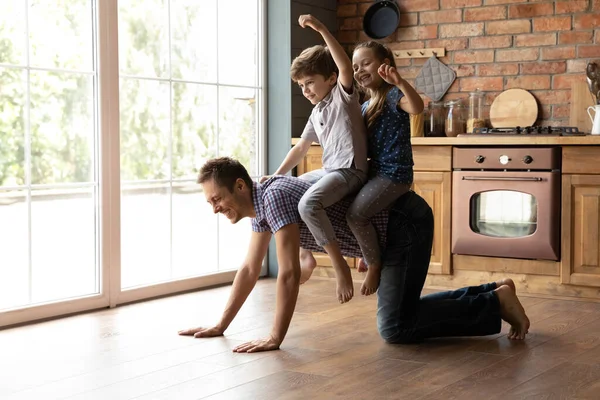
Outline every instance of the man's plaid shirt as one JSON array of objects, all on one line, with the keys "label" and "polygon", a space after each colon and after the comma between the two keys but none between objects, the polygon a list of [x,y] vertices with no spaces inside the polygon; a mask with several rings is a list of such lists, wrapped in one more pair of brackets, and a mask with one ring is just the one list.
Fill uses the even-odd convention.
[{"label": "man's plaid shirt", "polygon": [[[320,252],[325,252],[323,248],[317,245],[310,231],[301,218],[298,211],[298,205],[301,198],[311,185],[309,182],[294,177],[282,176],[276,176],[267,180],[264,184],[254,183],[253,188],[253,201],[256,217],[252,219],[252,231],[261,232],[269,231],[274,233],[286,225],[291,224],[298,224],[300,232],[300,239],[301,247],[308,250]],[[342,254],[348,257],[362,257],[361,250],[346,221],[346,213],[354,196],[350,196],[327,208],[326,212],[333,226]],[[387,230],[388,212],[382,211],[373,217],[372,221],[377,232],[381,248],[385,248]]]}]

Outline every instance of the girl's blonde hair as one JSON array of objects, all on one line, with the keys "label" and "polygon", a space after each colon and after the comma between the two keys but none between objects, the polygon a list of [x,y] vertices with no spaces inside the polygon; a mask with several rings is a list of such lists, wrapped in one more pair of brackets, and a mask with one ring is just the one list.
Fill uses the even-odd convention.
[{"label": "girl's blonde hair", "polygon": [[[376,90],[368,89],[370,100],[364,116],[367,128],[370,128],[381,114],[386,100],[387,94],[392,87],[393,86],[384,81],[382,83]],[[396,68],[396,65],[392,51],[386,46],[374,41],[369,41],[358,44],[355,48],[354,52],[361,48],[367,48],[372,50],[377,60],[383,63],[385,59],[389,59],[389,65]]]}]

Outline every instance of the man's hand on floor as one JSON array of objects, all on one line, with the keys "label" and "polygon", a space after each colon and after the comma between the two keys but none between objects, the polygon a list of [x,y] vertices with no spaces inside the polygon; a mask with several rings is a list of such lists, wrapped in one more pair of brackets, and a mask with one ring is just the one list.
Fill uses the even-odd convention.
[{"label": "man's hand on floor", "polygon": [[242,353],[246,352],[248,353],[266,351],[270,351],[279,349],[280,343],[273,338],[269,337],[264,339],[260,339],[245,343],[238,346],[233,349],[234,352]]}]

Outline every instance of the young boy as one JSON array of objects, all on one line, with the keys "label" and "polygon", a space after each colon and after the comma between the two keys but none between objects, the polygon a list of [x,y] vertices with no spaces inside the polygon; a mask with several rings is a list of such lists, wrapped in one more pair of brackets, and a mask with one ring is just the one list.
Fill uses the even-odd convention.
[{"label": "young boy", "polygon": [[[303,15],[299,17],[299,25],[304,28],[309,27],[321,34],[327,47],[319,45],[304,50],[293,62],[291,68],[291,78],[298,84],[306,98],[315,105],[299,141],[289,152],[274,175],[285,175],[302,160],[313,142],[318,142],[323,148],[322,169],[304,174],[301,178],[314,183],[301,199],[298,208],[301,217],[313,235],[317,243],[325,249],[330,257],[336,274],[338,299],[342,304],[353,298],[353,285],[349,266],[343,257],[331,223],[325,212],[325,208],[337,202],[348,195],[357,192],[367,180],[366,131],[358,98],[359,94],[353,87],[353,72],[352,63],[342,47],[324,25],[312,15]],[[309,252],[301,250],[301,260],[312,259],[308,263],[303,261],[303,267],[310,264],[310,268],[303,268],[302,282],[307,280],[316,262]]]}]

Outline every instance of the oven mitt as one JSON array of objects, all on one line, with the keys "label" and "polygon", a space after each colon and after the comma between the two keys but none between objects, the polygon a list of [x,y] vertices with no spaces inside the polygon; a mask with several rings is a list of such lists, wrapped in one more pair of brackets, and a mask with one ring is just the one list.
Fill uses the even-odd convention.
[{"label": "oven mitt", "polygon": [[456,78],[456,72],[442,63],[435,56],[431,56],[423,66],[415,80],[415,87],[430,98],[435,101],[441,100]]}]

